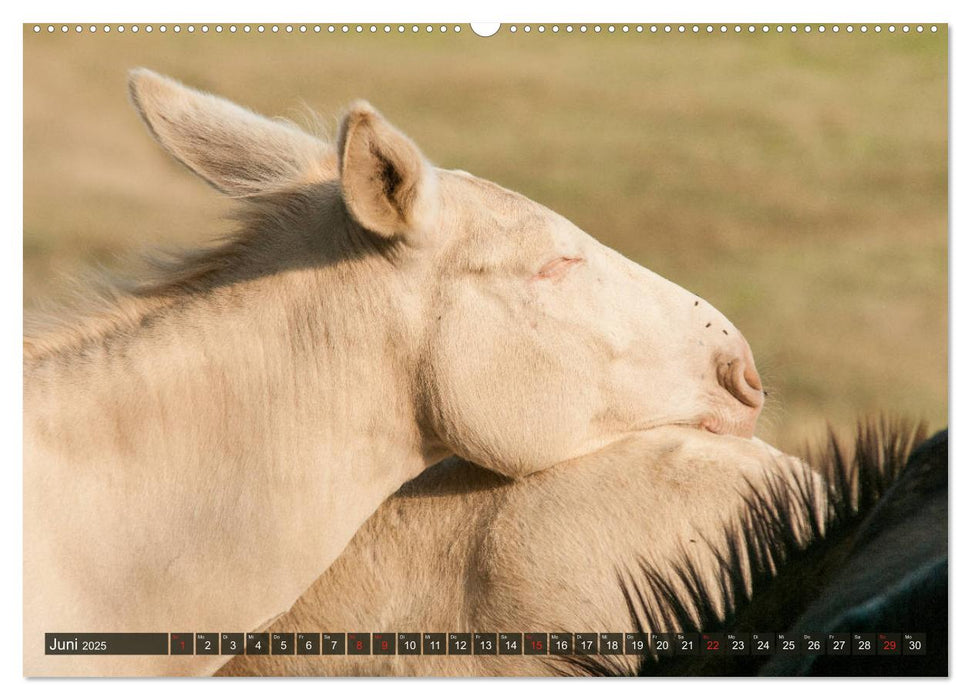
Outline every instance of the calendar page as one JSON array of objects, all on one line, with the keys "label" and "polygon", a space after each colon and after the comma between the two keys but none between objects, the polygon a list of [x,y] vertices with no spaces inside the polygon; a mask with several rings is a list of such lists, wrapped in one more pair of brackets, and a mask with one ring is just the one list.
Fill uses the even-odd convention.
[{"label": "calendar page", "polygon": [[948,25],[944,23],[86,23],[23,25],[24,571],[23,673],[28,677],[93,676],[948,676]]}]

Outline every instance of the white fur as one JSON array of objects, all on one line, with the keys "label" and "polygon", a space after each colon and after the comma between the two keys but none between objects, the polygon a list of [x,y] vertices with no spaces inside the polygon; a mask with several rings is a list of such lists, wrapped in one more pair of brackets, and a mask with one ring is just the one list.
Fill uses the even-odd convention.
[{"label": "white fur", "polygon": [[345,116],[337,151],[318,139],[147,71],[135,71],[130,86],[134,102],[161,145],[204,179],[244,202],[242,232],[219,249],[189,257],[99,312],[54,332],[26,339],[24,376],[25,522],[25,673],[30,674],[201,673],[215,668],[210,657],[45,657],[40,653],[44,631],[247,630],[287,608],[338,555],[366,518],[405,481],[452,453],[506,475],[521,476],[576,458],[650,427],[679,423],[750,437],[762,402],[750,352],[740,333],[712,306],[602,245],[558,215],[520,195],[471,176],[430,166],[415,146],[364,102]]}]

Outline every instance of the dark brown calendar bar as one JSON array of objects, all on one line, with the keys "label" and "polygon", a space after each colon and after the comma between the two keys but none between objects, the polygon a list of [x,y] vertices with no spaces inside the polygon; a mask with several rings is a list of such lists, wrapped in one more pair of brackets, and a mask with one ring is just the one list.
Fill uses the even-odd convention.
[{"label": "dark brown calendar bar", "polygon": [[581,632],[574,635],[574,650],[576,655],[594,655],[599,653],[599,634],[592,632]]},{"label": "dark brown calendar bar", "polygon": [[219,655],[219,633],[195,633],[195,653],[198,655]]},{"label": "dark brown calendar bar", "polygon": [[413,633],[397,633],[397,653],[400,655],[420,655],[422,648],[422,634],[415,632]]},{"label": "dark brown calendar bar", "polygon": [[661,657],[673,656],[676,644],[674,634],[670,633],[657,633],[650,635],[650,642],[651,648],[656,656]]},{"label": "dark brown calendar bar", "polygon": [[473,647],[475,655],[494,655],[498,654],[498,633],[484,633],[478,632],[473,634]]},{"label": "dark brown calendar bar", "polygon": [[750,636],[751,641],[750,648],[750,653],[754,655],[770,655],[775,653],[775,646],[776,638],[774,634],[766,632],[753,632]]},{"label": "dark brown calendar bar", "polygon": [[321,633],[297,633],[296,648],[297,654],[302,655],[319,655],[321,652]]},{"label": "dark brown calendar bar", "polygon": [[628,655],[638,655],[646,652],[651,647],[648,633],[626,633],[624,636],[624,653]]},{"label": "dark brown calendar bar", "polygon": [[905,656],[926,655],[926,633],[904,633],[902,643],[902,654]]},{"label": "dark brown calendar bar", "polygon": [[702,655],[725,655],[727,647],[727,639],[725,634],[721,633],[703,633],[700,638],[699,649]]},{"label": "dark brown calendar bar", "polygon": [[446,655],[446,645],[447,642],[445,633],[426,633],[422,634],[422,653],[426,655]]},{"label": "dark brown calendar bar", "polygon": [[448,655],[471,655],[473,647],[472,633],[448,633]]},{"label": "dark brown calendar bar", "polygon": [[574,637],[572,633],[550,633],[550,653],[554,655],[574,655]]},{"label": "dark brown calendar bar", "polygon": [[897,633],[879,633],[877,636],[877,655],[888,656],[900,655],[902,651],[902,645],[901,634]]},{"label": "dark brown calendar bar", "polygon": [[395,655],[397,651],[396,636],[391,633],[376,633],[372,633],[372,649],[374,655]]},{"label": "dark brown calendar bar", "polygon": [[523,633],[506,632],[499,634],[499,655],[518,655],[522,654],[523,638]]},{"label": "dark brown calendar bar", "polygon": [[47,655],[322,655],[542,655],[565,656],[614,655],[693,656],[738,655],[865,656],[921,656],[927,654],[927,633],[825,633],[687,633],[541,632],[467,633],[317,632],[229,633],[174,632],[170,633],[46,633],[44,642]]},{"label": "dark brown calendar bar", "polygon": [[752,635],[748,633],[725,633],[725,653],[729,655],[748,655],[752,654]]},{"label": "dark brown calendar bar", "polygon": [[599,640],[600,653],[606,655],[621,655],[624,651],[624,643],[623,634],[619,633],[600,633]]},{"label": "dark brown calendar bar", "polygon": [[244,635],[241,633],[220,633],[221,654],[226,655],[233,655],[242,654],[244,649]]},{"label": "dark brown calendar bar", "polygon": [[269,633],[247,633],[245,636],[245,653],[248,655],[269,655],[270,651],[270,644]]},{"label": "dark brown calendar bar", "polygon": [[347,633],[347,653],[350,655],[371,655],[371,633],[357,632],[355,633]]},{"label": "dark brown calendar bar", "polygon": [[52,655],[169,655],[169,633],[45,633],[45,654]]},{"label": "dark brown calendar bar", "polygon": [[272,655],[291,655],[295,653],[296,645],[294,633],[273,633],[270,635],[271,651]]},{"label": "dark brown calendar bar", "polygon": [[845,656],[851,654],[852,646],[849,633],[829,633],[826,637],[826,654],[834,656]]},{"label": "dark brown calendar bar", "polygon": [[175,655],[195,655],[194,634],[185,632],[183,633],[170,633],[170,654]]},{"label": "dark brown calendar bar", "polygon": [[524,634],[523,649],[525,655],[547,655],[549,652],[549,633],[528,632]]},{"label": "dark brown calendar bar", "polygon": [[699,653],[700,645],[699,634],[695,633],[673,633],[673,654],[677,656],[696,655]]},{"label": "dark brown calendar bar", "polygon": [[325,655],[345,655],[346,651],[346,633],[331,633],[325,632],[321,634],[321,653]]},{"label": "dark brown calendar bar", "polygon": [[801,636],[800,644],[801,650],[804,655],[822,655],[826,653],[826,640],[823,635],[818,634],[806,633]]}]

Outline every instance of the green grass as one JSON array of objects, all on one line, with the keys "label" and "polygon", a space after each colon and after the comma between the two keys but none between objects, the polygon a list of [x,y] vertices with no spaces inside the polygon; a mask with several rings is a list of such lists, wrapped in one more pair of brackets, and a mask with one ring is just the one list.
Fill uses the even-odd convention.
[{"label": "green grass", "polygon": [[206,35],[25,35],[24,296],[28,310],[59,289],[58,276],[151,245],[197,243],[225,229],[226,202],[159,153],[126,100],[125,73],[131,66],[148,66],[261,111],[308,123],[308,107],[333,126],[343,105],[364,96],[413,137],[438,165],[465,169],[524,193],[563,214],[600,240],[713,302],[748,336],[772,394],[760,434],[787,449],[820,434],[826,421],[848,428],[859,415],[882,411],[925,419],[936,429],[947,422],[947,35],[552,35],[476,37],[466,30],[458,36]]}]

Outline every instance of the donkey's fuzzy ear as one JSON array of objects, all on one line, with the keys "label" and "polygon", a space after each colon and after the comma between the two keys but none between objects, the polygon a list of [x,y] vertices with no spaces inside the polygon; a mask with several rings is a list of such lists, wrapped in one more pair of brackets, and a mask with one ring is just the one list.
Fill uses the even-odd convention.
[{"label": "donkey's fuzzy ear", "polygon": [[436,182],[434,171],[415,144],[389,123],[368,102],[360,101],[352,105],[342,122],[338,139],[339,168],[343,195],[348,210],[358,223],[370,231],[389,238],[394,236],[415,237],[431,220]]},{"label": "donkey's fuzzy ear", "polygon": [[128,86],[131,100],[157,141],[171,154],[190,169],[222,192],[235,196],[255,195],[298,181],[335,178],[334,154],[331,146],[286,122],[265,118],[224,99],[197,91],[144,68],[130,71]]}]

